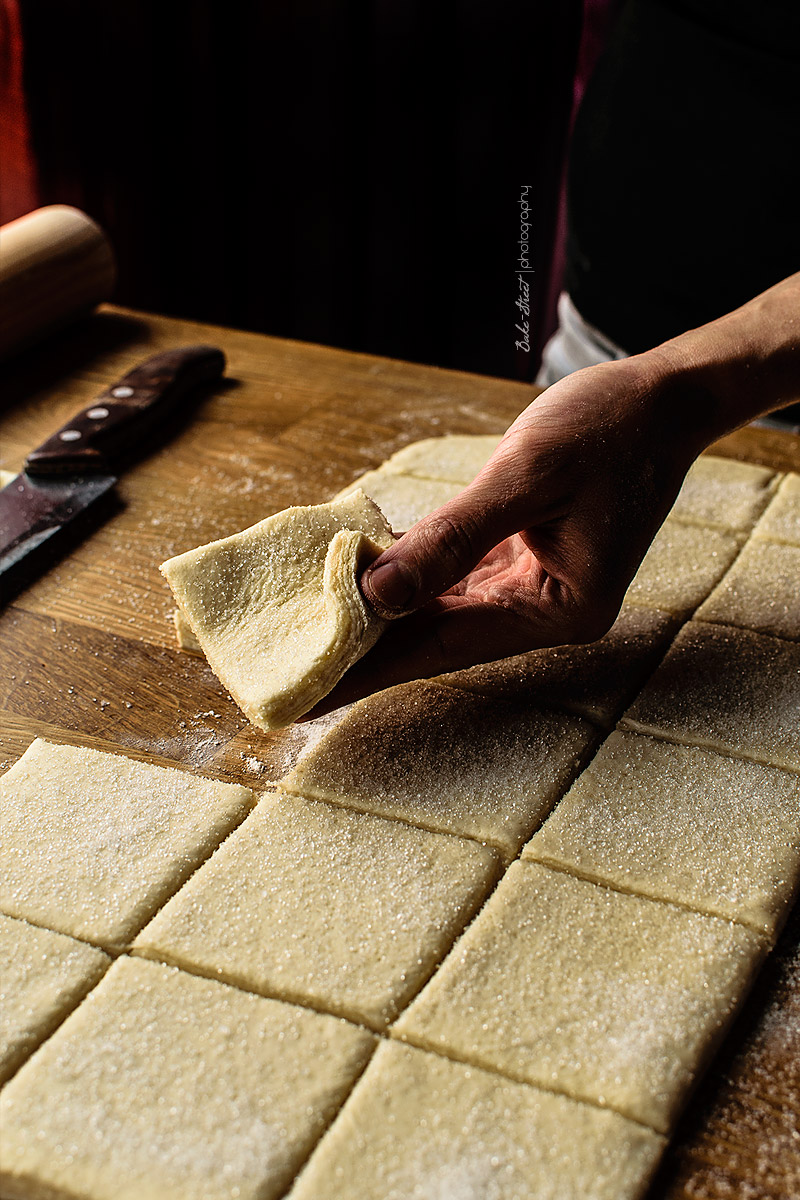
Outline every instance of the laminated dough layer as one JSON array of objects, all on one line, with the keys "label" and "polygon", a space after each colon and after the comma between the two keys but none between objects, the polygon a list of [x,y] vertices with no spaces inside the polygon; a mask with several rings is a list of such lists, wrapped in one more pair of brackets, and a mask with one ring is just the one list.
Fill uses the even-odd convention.
[{"label": "laminated dough layer", "polygon": [[512,857],[573,779],[583,757],[598,737],[592,726],[581,718],[483,698],[432,683],[410,683],[362,700],[279,782],[284,790],[403,820],[430,830],[468,836],[494,845]]},{"label": "laminated dough layer", "polygon": [[263,799],[254,812],[139,935],[134,950],[264,994],[311,1005],[381,1030],[420,988],[484,898],[499,872],[499,859],[495,852],[474,842],[437,834],[319,802],[283,796]]},{"label": "laminated dough layer", "polygon": [[397,1035],[417,1044],[617,1111],[665,1134],[673,1125],[695,1075],[710,1057],[766,952],[766,941],[744,927],[645,898],[629,895],[528,862],[514,863],[489,901],[424,990],[393,1027]]},{"label": "laminated dough layer", "polygon": [[399,474],[384,466],[357,479],[337,496],[337,500],[352,494],[354,489],[360,489],[376,503],[395,532],[402,533],[458,494],[464,487],[461,483],[419,478]]},{"label": "laminated dough layer", "polygon": [[684,521],[748,533],[770,500],[777,478],[774,471],[753,464],[716,456],[703,454],[692,464],[670,515]]},{"label": "laminated dough layer", "polygon": [[173,615],[173,621],[175,629],[176,638],[179,648],[195,654],[202,654],[202,649],[188,621],[179,608],[175,609]]},{"label": "laminated dough layer", "polygon": [[625,596],[626,603],[663,610],[685,618],[702,602],[733,562],[743,539],[741,535],[713,528],[697,526],[668,518],[656,535]]},{"label": "laminated dough layer", "polygon": [[613,733],[523,852],[523,857],[551,863],[577,874],[612,883],[621,889],[683,904],[701,911],[742,922],[774,939],[800,885],[800,775],[693,746],[678,745],[637,734]]},{"label": "laminated dough layer", "polygon": [[0,911],[111,949],[123,949],[149,918],[243,818],[255,802],[255,795],[245,788],[87,748],[51,744],[37,739],[0,781]]},{"label": "laminated dough layer", "polygon": [[292,1200],[407,1200],[414,1196],[459,1200],[636,1200],[643,1195],[664,1145],[664,1138],[623,1117],[397,1043],[383,1043],[331,1129],[315,1151],[292,1192]]},{"label": "laminated dough layer", "polygon": [[259,997],[153,963],[123,958],[0,1094],[0,1193],[9,1200],[62,1196],[114,1200],[269,1200],[282,1195],[362,1070],[375,1043],[372,1035],[336,1019]]},{"label": "laminated dough layer", "polygon": [[332,689],[348,668],[374,644],[386,624],[367,607],[358,587],[358,575],[368,562],[393,543],[391,532],[379,509],[359,490],[344,498],[314,507],[287,509],[246,530],[167,560],[161,568],[184,615],[213,670],[252,723],[267,730],[290,724]]},{"label": "laminated dough layer", "polygon": [[728,573],[696,613],[699,620],[732,625],[800,641],[800,543],[796,546],[775,542],[761,538],[752,538]]},{"label": "laminated dough layer", "polygon": [[754,531],[754,537],[763,537],[800,547],[800,475],[791,472],[783,479],[775,496]]},{"label": "laminated dough layer", "polygon": [[564,646],[538,650],[437,677],[436,682],[493,698],[528,702],[541,707],[557,707],[573,711],[602,726],[610,727],[655,666],[677,626],[677,619],[669,614],[649,609],[628,606],[623,609],[611,630],[601,639],[589,644]]},{"label": "laminated dough layer", "polygon": [[707,746],[775,766],[800,770],[800,645],[739,629],[692,621],[682,629],[662,663],[620,721],[622,727],[645,733],[662,733],[675,740]]},{"label": "laminated dough layer", "polygon": [[0,1083],[4,1082],[101,977],[112,961],[104,952],[65,936],[0,914],[0,961],[2,965],[2,984],[0,988]]}]

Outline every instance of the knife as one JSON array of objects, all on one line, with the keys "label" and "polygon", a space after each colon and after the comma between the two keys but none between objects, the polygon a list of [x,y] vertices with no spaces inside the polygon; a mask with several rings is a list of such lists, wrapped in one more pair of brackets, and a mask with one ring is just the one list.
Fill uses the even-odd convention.
[{"label": "knife", "polygon": [[114,470],[142,447],[149,435],[166,426],[187,394],[200,385],[216,381],[225,369],[225,357],[221,349],[203,344],[162,352],[143,362],[102,393],[28,456],[23,471],[0,491],[0,605],[11,599],[19,590],[48,567],[95,524],[117,480]]}]

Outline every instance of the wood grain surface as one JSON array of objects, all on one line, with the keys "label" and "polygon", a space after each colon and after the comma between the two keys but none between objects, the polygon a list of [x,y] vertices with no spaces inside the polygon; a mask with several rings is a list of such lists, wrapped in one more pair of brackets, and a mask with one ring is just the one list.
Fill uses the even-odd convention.
[{"label": "wood grain surface", "polygon": [[[14,762],[35,736],[115,750],[260,787],[287,771],[307,735],[300,728],[269,735],[250,727],[202,659],[177,651],[171,617],[173,603],[157,565],[171,555],[233,532],[291,504],[319,503],[408,442],[441,433],[500,433],[532,397],[527,386],[106,307],[76,327],[5,365],[0,372],[0,467],[18,470],[27,453],[107,385],[155,351],[200,341],[221,346],[228,357],[227,380],[193,406],[181,428],[124,474],[118,486],[120,506],[96,532],[0,613],[0,770]],[[652,1200],[793,1200],[800,1195],[800,910],[795,911],[745,1008],[685,1114],[650,1194]],[[800,437],[749,427],[718,443],[715,452],[784,469],[800,469]]]}]

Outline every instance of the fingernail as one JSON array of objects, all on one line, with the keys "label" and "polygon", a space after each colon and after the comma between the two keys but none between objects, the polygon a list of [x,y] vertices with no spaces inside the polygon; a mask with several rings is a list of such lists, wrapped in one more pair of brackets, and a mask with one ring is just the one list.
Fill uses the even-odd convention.
[{"label": "fingernail", "polygon": [[415,587],[404,565],[398,562],[390,562],[367,571],[364,581],[364,589],[368,599],[379,612],[384,611],[388,614],[399,615],[409,607],[415,594]]}]

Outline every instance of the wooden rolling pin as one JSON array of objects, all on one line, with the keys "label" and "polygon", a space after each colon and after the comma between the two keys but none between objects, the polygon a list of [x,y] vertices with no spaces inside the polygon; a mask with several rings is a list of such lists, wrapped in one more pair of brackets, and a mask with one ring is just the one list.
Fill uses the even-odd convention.
[{"label": "wooden rolling pin", "polygon": [[113,251],[104,232],[92,219],[78,209],[62,205],[52,205],[34,211],[0,228],[0,360],[34,343],[111,297],[116,273]]}]

